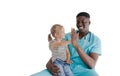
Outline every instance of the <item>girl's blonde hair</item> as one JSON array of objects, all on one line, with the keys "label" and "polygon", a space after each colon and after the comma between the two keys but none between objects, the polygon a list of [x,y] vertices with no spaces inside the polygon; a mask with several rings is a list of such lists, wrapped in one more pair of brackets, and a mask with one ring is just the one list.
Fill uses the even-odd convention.
[{"label": "girl's blonde hair", "polygon": [[59,24],[55,24],[51,27],[50,32],[51,32],[48,36],[48,41],[51,41],[52,39],[51,34],[54,38],[55,37],[55,33],[59,33],[59,32],[63,27],[63,26]]}]

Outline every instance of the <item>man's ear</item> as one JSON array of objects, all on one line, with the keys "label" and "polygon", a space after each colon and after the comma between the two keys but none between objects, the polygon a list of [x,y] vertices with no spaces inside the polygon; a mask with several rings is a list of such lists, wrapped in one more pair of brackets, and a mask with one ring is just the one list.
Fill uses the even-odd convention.
[{"label": "man's ear", "polygon": [[91,21],[89,21],[89,26],[91,23]]}]

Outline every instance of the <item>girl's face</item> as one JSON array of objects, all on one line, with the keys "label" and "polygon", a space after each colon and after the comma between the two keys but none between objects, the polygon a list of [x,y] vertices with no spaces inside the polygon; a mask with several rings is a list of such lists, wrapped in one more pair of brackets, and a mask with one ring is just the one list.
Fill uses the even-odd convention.
[{"label": "girl's face", "polygon": [[64,38],[65,36],[65,31],[63,27],[61,30],[60,36],[61,34],[61,38]]},{"label": "girl's face", "polygon": [[60,31],[56,34],[57,36],[57,38],[61,39],[65,37],[65,33],[64,28],[62,28],[57,31]]}]

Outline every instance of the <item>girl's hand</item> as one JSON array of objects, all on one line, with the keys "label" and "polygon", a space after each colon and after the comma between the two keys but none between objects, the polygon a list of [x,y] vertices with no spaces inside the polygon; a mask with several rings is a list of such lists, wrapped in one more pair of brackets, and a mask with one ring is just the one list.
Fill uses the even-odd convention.
[{"label": "girl's hand", "polygon": [[71,60],[67,60],[66,63],[71,64],[73,62]]}]

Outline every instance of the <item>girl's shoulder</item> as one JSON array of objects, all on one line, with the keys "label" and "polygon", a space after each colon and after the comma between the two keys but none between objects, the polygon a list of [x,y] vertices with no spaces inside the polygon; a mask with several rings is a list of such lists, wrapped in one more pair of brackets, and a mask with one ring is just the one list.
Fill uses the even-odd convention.
[{"label": "girl's shoulder", "polygon": [[53,50],[56,43],[56,41],[55,40],[51,40],[50,42],[49,40],[49,49],[52,51]]},{"label": "girl's shoulder", "polygon": [[55,40],[51,40],[50,42],[49,40],[49,45],[52,45],[56,43],[56,41]]}]

